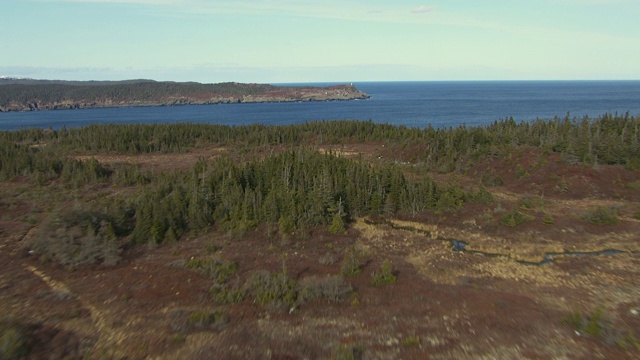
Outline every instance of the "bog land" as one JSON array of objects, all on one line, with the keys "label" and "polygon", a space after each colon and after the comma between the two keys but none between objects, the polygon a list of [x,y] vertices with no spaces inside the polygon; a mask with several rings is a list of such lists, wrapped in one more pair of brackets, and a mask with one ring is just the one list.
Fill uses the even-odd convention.
[{"label": "bog land", "polygon": [[0,133],[0,340],[2,358],[235,358],[434,359],[477,358],[638,358],[640,347],[640,118],[606,115],[597,119],[562,119],[521,123],[506,119],[485,127],[430,128],[418,129],[355,121],[314,122],[288,126],[221,126],[192,124],[106,125],[56,130],[32,129]]}]

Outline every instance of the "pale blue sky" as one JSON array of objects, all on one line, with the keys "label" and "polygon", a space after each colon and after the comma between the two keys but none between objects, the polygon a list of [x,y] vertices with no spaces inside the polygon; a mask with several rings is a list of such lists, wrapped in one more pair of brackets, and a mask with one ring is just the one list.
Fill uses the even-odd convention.
[{"label": "pale blue sky", "polygon": [[115,80],[137,78],[179,81],[217,82],[338,82],[416,80],[521,80],[640,79],[640,0],[410,0],[402,1],[326,0],[320,1],[272,0],[219,1],[215,0],[2,0],[0,7],[0,75],[53,79],[86,80]]}]

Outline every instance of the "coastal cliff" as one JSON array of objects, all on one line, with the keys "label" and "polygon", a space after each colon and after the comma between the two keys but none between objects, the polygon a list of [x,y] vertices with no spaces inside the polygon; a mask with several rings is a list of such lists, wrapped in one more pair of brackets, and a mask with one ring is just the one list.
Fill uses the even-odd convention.
[{"label": "coastal cliff", "polygon": [[216,84],[161,82],[149,80],[135,80],[112,82],[98,82],[94,81],[82,82],[15,79],[11,80],[0,79],[0,112],[17,111],[28,111],[141,106],[163,106],[215,104],[276,102],[323,101],[366,99],[370,96],[351,85],[338,85],[325,87],[303,86],[277,86],[265,84],[222,83]]}]

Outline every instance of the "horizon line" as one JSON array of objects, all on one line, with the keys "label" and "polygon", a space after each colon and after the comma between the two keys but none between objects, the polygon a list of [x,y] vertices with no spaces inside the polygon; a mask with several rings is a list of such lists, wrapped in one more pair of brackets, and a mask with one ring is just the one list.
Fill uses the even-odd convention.
[{"label": "horizon line", "polygon": [[322,84],[335,83],[343,84],[346,83],[388,83],[411,82],[627,82],[640,81],[640,78],[636,79],[574,79],[431,79],[409,80],[323,80],[301,81],[274,81],[276,82],[236,81],[202,82],[195,80],[159,80],[148,78],[127,78],[116,80],[93,79],[87,80],[80,80],[37,78],[27,77],[16,75],[0,75],[0,80],[54,81],[69,82],[114,82],[141,81],[184,83],[217,84],[226,83],[263,84],[270,84],[274,85],[281,84],[309,84],[318,83]]}]

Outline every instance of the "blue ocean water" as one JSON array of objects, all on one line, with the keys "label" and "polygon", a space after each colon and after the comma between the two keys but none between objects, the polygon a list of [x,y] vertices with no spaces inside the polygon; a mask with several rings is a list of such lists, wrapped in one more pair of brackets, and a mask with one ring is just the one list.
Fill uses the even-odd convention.
[{"label": "blue ocean water", "polygon": [[[429,126],[440,127],[489,124],[497,120],[512,117],[517,121],[525,121],[569,116],[581,118],[587,115],[592,118],[608,113],[628,113],[640,116],[640,81],[475,81],[471,82],[371,82],[353,83],[361,90],[372,96],[367,100],[316,102],[207,105],[93,109],[7,113],[0,113],[0,130],[11,130],[34,127],[48,128],[77,127],[93,124],[122,123],[152,123],[185,122],[236,125],[254,124],[279,125],[292,124],[315,120],[363,120],[422,128]],[[326,86],[334,83],[315,83],[309,85]]]}]

